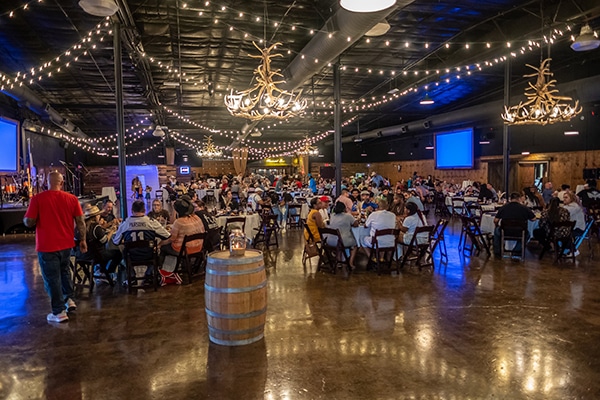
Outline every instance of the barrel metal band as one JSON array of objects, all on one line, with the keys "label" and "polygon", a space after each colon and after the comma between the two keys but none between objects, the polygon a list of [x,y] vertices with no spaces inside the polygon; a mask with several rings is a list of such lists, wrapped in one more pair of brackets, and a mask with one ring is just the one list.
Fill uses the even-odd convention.
[{"label": "barrel metal band", "polygon": [[249,287],[233,288],[219,288],[211,286],[205,283],[205,289],[211,292],[218,293],[244,293],[254,291],[263,288],[267,286],[267,281],[264,281],[258,285]]},{"label": "barrel metal band", "polygon": [[250,339],[240,340],[224,340],[218,339],[214,337],[211,335],[209,335],[210,341],[217,344],[227,346],[235,346],[246,345],[254,343],[264,338],[264,333],[261,333],[261,334],[255,337]]},{"label": "barrel metal band", "polygon": [[237,314],[224,314],[215,312],[206,308],[205,309],[208,316],[216,318],[229,319],[240,319],[256,317],[265,313],[267,309],[267,306],[262,309],[258,310],[247,313]]},{"label": "barrel metal band", "polygon": [[206,269],[206,273],[211,275],[222,276],[231,276],[242,275],[251,274],[263,271],[266,267],[262,266],[259,268],[249,270],[235,271],[226,271],[216,270],[208,268]]},{"label": "barrel metal band", "polygon": [[260,324],[259,326],[252,328],[241,330],[223,330],[209,326],[209,333],[215,334],[234,335],[240,335],[251,334],[259,331],[263,331],[264,329],[264,324]]}]

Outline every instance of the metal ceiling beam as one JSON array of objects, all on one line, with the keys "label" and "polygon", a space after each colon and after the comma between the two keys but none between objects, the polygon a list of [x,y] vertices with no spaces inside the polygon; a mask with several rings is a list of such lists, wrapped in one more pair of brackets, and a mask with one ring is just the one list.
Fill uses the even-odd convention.
[{"label": "metal ceiling beam", "polygon": [[130,57],[135,61],[137,66],[136,71],[139,71],[141,75],[140,79],[146,88],[146,94],[150,107],[145,108],[155,111],[156,125],[165,125],[165,118],[154,82],[149,62],[146,58],[141,56],[141,54],[146,54],[141,40],[141,34],[137,29],[133,15],[130,10],[126,0],[115,0],[120,9],[113,18],[118,18],[123,26],[122,36],[125,38],[125,46]]}]

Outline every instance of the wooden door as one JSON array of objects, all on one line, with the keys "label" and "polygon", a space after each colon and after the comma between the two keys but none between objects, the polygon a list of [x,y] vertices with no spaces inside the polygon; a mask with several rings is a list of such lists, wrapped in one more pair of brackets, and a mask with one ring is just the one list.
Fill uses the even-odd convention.
[{"label": "wooden door", "polygon": [[532,186],[534,182],[535,178],[534,164],[532,163],[523,164],[519,163],[518,166],[518,181],[519,185],[518,188],[519,191],[528,186]]}]

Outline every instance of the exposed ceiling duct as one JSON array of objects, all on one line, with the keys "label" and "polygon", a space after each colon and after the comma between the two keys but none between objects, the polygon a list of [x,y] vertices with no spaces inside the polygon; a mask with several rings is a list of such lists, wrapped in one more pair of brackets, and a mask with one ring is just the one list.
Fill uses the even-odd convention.
[{"label": "exposed ceiling duct", "polygon": [[73,136],[85,139],[90,138],[85,134],[80,129],[54,109],[50,104],[47,104],[43,101],[32,91],[24,85],[11,88],[5,88],[2,92],[16,101],[44,118],[47,118],[61,129]]},{"label": "exposed ceiling duct", "polygon": [[410,4],[415,0],[405,0],[397,3],[397,5],[377,12],[367,13],[361,13],[351,12],[340,7],[337,12],[333,15],[300,52],[283,72],[286,82],[282,86],[286,89],[291,90],[301,85],[308,79],[317,73],[330,62],[338,57],[369,31],[399,7],[401,8]]},{"label": "exposed ceiling duct", "polygon": [[[292,90],[299,86],[317,73],[331,61],[335,59],[361,38],[370,30],[384,19],[398,7],[403,7],[411,3],[415,0],[407,0],[399,2],[396,6],[380,11],[369,13],[357,13],[348,11],[340,7],[337,11],[325,24],[299,53],[283,72],[285,82],[281,85],[283,89]],[[235,149],[253,130],[258,123],[254,122],[245,124],[240,130],[241,134],[230,146]]]},{"label": "exposed ceiling duct", "polygon": [[[407,123],[368,131],[359,133],[360,139],[375,139],[383,137],[388,137],[410,133],[412,134],[421,133],[434,128],[437,130],[450,128],[454,126],[474,124],[476,122],[497,120],[501,124],[500,114],[503,109],[503,101],[501,100],[428,117],[424,119]],[[595,102],[600,100],[600,80],[595,77],[591,77],[557,86],[563,93],[573,92],[577,93],[577,97],[581,103]],[[342,143],[352,143],[357,136],[353,134],[347,136],[342,139]],[[520,97],[514,96],[511,101],[518,102]],[[333,144],[333,140],[328,140],[324,145],[329,145]]]}]

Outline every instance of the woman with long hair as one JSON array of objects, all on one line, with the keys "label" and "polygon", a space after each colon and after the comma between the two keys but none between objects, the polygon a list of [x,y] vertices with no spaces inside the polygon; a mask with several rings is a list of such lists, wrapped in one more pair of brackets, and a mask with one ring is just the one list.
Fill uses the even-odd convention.
[{"label": "woman with long hair", "polygon": [[[355,267],[354,261],[357,251],[357,244],[352,231],[352,226],[358,226],[358,222],[350,213],[346,212],[346,205],[338,200],[335,205],[331,216],[328,227],[332,229],[338,229],[341,235],[344,246],[350,257],[349,261],[351,268]],[[333,246],[337,245],[337,236],[326,235],[324,239],[328,244]]]},{"label": "woman with long hair", "polygon": [[[553,223],[569,221],[570,217],[569,212],[564,208],[560,206],[560,201],[557,197],[553,197],[548,205],[547,209],[543,210],[540,219],[539,226],[533,232],[534,238],[543,246],[545,250],[549,249],[550,243],[551,228]],[[566,227],[562,227],[553,234],[558,238],[565,238],[569,233],[569,229]]]},{"label": "woman with long hair", "polygon": [[[416,228],[428,225],[426,219],[419,209],[415,203],[410,202],[405,204],[406,212],[406,216],[402,222],[402,226],[399,228],[401,232],[399,236],[399,241],[403,243],[408,245],[411,241],[415,232]],[[419,242],[423,242],[428,240],[428,235],[425,233],[423,233],[417,238]]]}]

